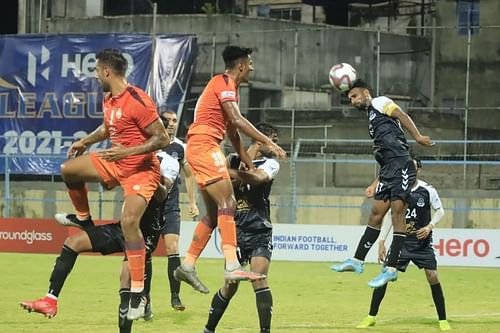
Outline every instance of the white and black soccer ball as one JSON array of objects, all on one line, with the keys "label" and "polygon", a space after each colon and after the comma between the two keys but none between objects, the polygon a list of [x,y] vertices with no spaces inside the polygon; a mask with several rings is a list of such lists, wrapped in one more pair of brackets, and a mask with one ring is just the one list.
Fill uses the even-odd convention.
[{"label": "white and black soccer ball", "polygon": [[352,84],[353,85],[357,78],[357,73],[355,69],[351,65],[347,63],[342,63],[334,65],[330,70],[329,75],[329,80],[331,85],[338,90],[342,92],[345,92],[352,88]]}]

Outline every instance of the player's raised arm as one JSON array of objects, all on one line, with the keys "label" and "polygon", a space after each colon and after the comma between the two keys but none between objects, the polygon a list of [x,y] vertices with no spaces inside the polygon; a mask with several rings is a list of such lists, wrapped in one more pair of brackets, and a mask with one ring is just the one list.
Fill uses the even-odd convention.
[{"label": "player's raised arm", "polygon": [[229,125],[239,130],[244,134],[248,136],[254,140],[263,144],[269,144],[274,151],[277,158],[282,159],[286,159],[286,152],[282,148],[277,145],[269,138],[255,128],[246,118],[241,115],[239,108],[236,102],[229,101],[222,104],[223,110],[227,117]]},{"label": "player's raised arm", "polygon": [[229,124],[227,128],[226,134],[230,141],[235,151],[240,157],[241,161],[250,169],[254,169],[252,159],[249,155],[239,134],[239,133],[235,127],[230,124]]},{"label": "player's raised arm", "polygon": [[433,146],[434,143],[429,136],[422,135],[409,115],[403,111],[397,106],[390,114],[391,117],[399,120],[403,126],[403,127],[407,129],[413,138],[420,144],[426,146]]}]

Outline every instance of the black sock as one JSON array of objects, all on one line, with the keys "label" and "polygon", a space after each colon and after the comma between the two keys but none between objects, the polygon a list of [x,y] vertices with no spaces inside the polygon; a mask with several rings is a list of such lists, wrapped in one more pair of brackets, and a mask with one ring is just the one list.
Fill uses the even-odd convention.
[{"label": "black sock", "polygon": [[367,254],[370,249],[376,241],[380,233],[380,229],[376,229],[368,225],[367,225],[366,229],[359,242],[358,245],[357,249],[355,253],[354,258],[364,261]]},{"label": "black sock", "polygon": [[209,315],[208,320],[206,325],[206,329],[210,331],[214,331],[226,309],[229,303],[229,300],[226,300],[222,295],[219,289],[213,297],[210,310],[209,311]]},{"label": "black sock", "polygon": [[132,321],[127,319],[127,314],[129,307],[130,291],[131,290],[127,288],[123,288],[119,290],[120,298],[120,302],[118,316],[118,320],[119,332],[122,333],[131,333]]},{"label": "black sock", "polygon": [[379,288],[375,288],[373,291],[371,302],[370,306],[369,315],[374,316],[376,316],[379,310],[379,307],[385,295],[387,287],[387,284]]},{"label": "black sock", "polygon": [[260,333],[269,333],[270,331],[272,314],[273,300],[271,291],[269,287],[265,287],[267,288],[263,288],[255,290],[257,308],[258,312],[260,327]]},{"label": "black sock", "polygon": [[397,232],[393,232],[393,238],[388,256],[387,263],[386,267],[387,266],[396,268],[398,260],[405,241],[406,239],[406,233]]},{"label": "black sock", "polygon": [[174,270],[181,264],[179,254],[172,254],[167,256],[168,260],[167,268],[167,272],[169,281],[170,289],[171,294],[175,294],[178,295],[180,291],[180,282],[175,279],[174,274]]},{"label": "black sock", "polygon": [[144,287],[144,295],[145,295],[149,298],[151,287],[153,269],[152,264],[152,258],[150,253],[147,253],[146,256],[145,266]]},{"label": "black sock", "polygon": [[440,283],[437,284],[429,286],[431,287],[432,295],[436,308],[438,315],[439,320],[446,320],[445,300],[444,297],[443,291]]},{"label": "black sock", "polygon": [[48,293],[57,297],[58,297],[67,277],[71,271],[77,258],[78,253],[74,251],[70,248],[68,246],[64,245],[59,257],[57,258],[52,272],[49,280],[50,284]]}]

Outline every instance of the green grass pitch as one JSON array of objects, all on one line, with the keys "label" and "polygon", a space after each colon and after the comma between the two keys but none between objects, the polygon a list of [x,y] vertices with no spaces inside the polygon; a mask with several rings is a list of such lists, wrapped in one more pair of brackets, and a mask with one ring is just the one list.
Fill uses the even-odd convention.
[{"label": "green grass pitch", "polygon": [[[430,291],[423,272],[413,266],[395,283],[391,283],[381,308],[376,326],[365,330],[354,328],[367,313],[371,292],[366,283],[379,272],[379,265],[367,265],[365,272],[361,276],[350,273],[335,273],[329,270],[330,263],[312,263],[276,261],[272,263],[269,277],[274,299],[272,331],[290,333],[365,332],[439,332],[436,314]],[[1,253],[0,258],[2,293],[0,299],[0,333],[58,333],[77,332],[100,333],[117,332],[118,283],[121,257],[81,256],[77,261],[60,296],[58,314],[53,320],[22,310],[18,304],[20,300],[29,300],[43,296],[47,291],[49,275],[55,261],[56,255],[13,254]],[[500,332],[500,269],[440,267],[439,272],[446,299],[448,317],[453,332]],[[199,259],[198,274],[211,290],[209,295],[198,294],[186,285],[182,285],[181,297],[187,308],[185,312],[175,313],[170,309],[168,282],[166,276],[166,258],[155,257],[152,290],[154,317],[152,322],[135,321],[133,332],[198,333],[202,331],[212,296],[223,281],[222,260]],[[216,333],[242,333],[259,331],[254,296],[249,283],[243,282],[238,293],[232,301]]]}]

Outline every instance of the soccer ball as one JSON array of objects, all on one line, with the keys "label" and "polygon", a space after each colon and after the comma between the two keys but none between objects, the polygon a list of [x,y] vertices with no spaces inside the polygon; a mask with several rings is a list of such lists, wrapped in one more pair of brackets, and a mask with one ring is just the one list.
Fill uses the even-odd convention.
[{"label": "soccer ball", "polygon": [[357,80],[357,73],[355,69],[351,65],[347,63],[341,63],[335,65],[330,69],[329,76],[329,80],[331,85],[338,90],[342,92],[345,92],[352,88],[353,83]]}]

